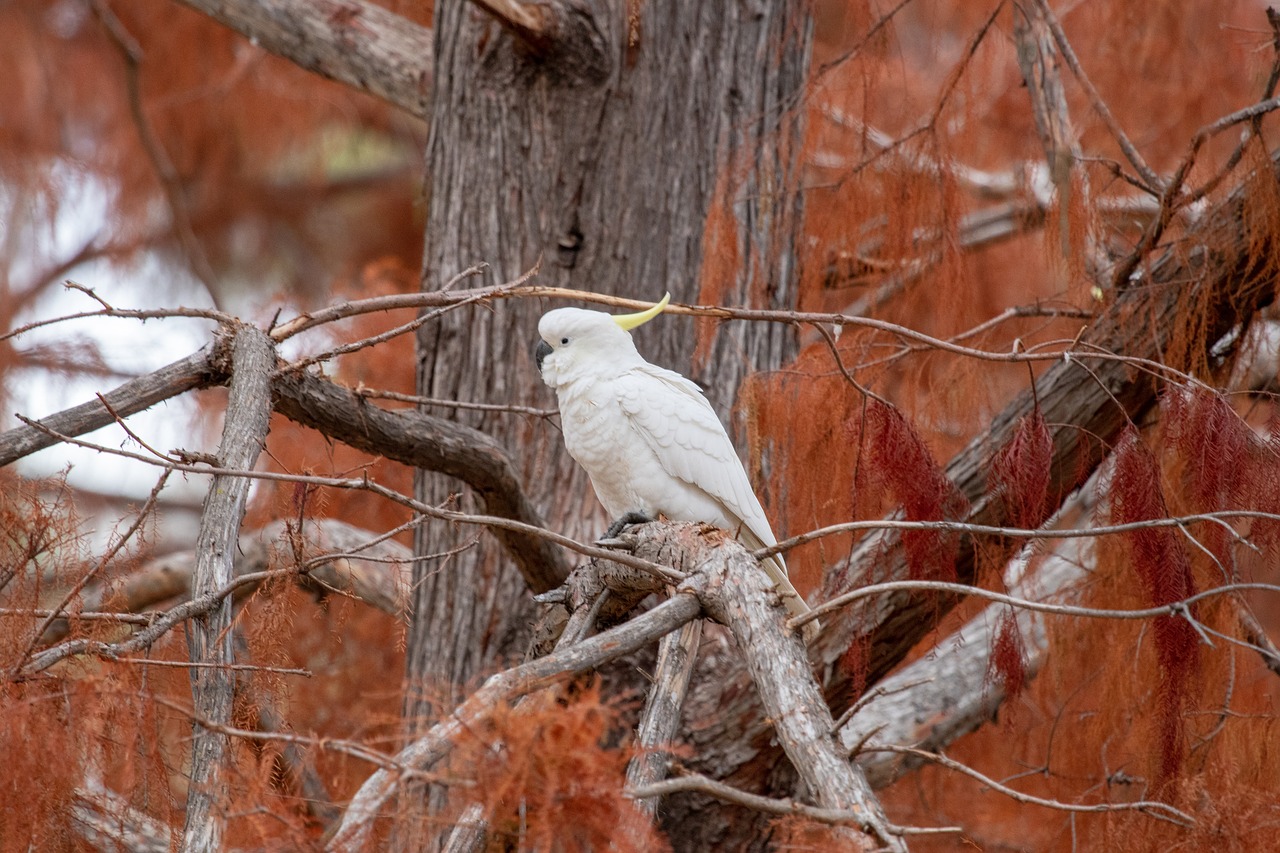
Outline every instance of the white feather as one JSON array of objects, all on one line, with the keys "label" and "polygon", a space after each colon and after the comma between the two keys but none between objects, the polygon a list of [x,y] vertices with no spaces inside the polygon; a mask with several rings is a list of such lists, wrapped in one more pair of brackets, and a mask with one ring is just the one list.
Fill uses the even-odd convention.
[{"label": "white feather", "polygon": [[[568,308],[548,312],[539,323],[539,334],[550,349],[540,364],[544,381],[556,391],[565,443],[570,454],[584,467],[603,506],[614,519],[630,511],[680,521],[701,521],[728,530],[753,548],[776,545],[776,538],[725,429],[698,386],[679,374],[647,363],[636,350],[630,336],[605,313]],[[778,555],[762,563],[792,615],[802,615],[809,610],[788,579],[784,560]]]}]

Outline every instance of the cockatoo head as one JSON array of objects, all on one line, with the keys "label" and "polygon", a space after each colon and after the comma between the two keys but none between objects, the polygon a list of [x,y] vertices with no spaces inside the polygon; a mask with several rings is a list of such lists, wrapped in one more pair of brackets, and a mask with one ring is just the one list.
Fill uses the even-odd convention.
[{"label": "cockatoo head", "polygon": [[604,312],[572,308],[555,309],[543,315],[538,325],[540,340],[535,350],[536,363],[545,383],[554,388],[578,378],[599,372],[606,367],[625,369],[642,360],[628,332],[660,314],[670,300],[669,292],[660,302],[644,311],[631,314],[613,315]]}]

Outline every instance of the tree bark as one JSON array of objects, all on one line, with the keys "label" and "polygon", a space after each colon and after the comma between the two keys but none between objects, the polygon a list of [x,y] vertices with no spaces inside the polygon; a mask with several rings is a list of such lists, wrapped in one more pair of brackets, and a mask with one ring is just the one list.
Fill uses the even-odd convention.
[{"label": "tree bark", "polygon": [[432,48],[431,31],[366,0],[180,0],[185,4],[245,35],[254,45],[293,61],[301,67],[386,100],[420,118],[428,117],[431,82]]},{"label": "tree bark", "polygon": [[[632,759],[627,770],[627,784],[629,788],[640,788],[664,780],[668,773],[674,756],[663,749],[676,742],[682,719],[682,710],[702,633],[702,621],[689,622],[677,633],[667,634],[660,642],[651,687],[637,729],[636,746],[643,751]],[[637,811],[652,820],[658,812],[658,797],[637,799]]]},{"label": "tree bark", "polygon": [[[805,8],[797,4],[702,4],[668,0],[631,4],[576,1],[542,4],[555,44],[540,44],[462,0],[445,0],[435,7],[436,61],[431,137],[428,149],[429,201],[423,288],[435,291],[461,268],[486,260],[500,279],[543,258],[543,283],[656,300],[667,290],[677,299],[696,300],[701,292],[725,304],[790,307],[794,304],[799,126],[788,114],[807,74],[810,26]],[[420,570],[409,647],[408,680],[445,699],[523,647],[522,631],[530,620],[525,586],[494,548],[484,545],[456,557],[447,570]],[[421,329],[418,386],[424,396],[544,406],[551,398],[535,371],[532,356],[538,314],[554,306],[523,301],[493,311],[465,309]],[[701,369],[689,370],[696,337],[690,320],[669,318],[638,331],[639,345],[650,359],[703,381],[722,416],[730,411],[741,377],[749,370],[778,367],[795,351],[794,331],[783,325],[731,324],[710,330]],[[458,417],[510,448],[526,448],[520,472],[553,528],[577,538],[597,535],[606,523],[585,476],[563,451],[559,432],[491,415],[461,411]],[[750,260],[738,265],[708,265],[707,221],[714,208],[727,204],[717,253]],[[421,527],[414,550],[420,555],[444,547],[452,533],[446,524]],[[416,488],[420,500],[438,504],[453,486],[425,474]],[[430,708],[410,703],[409,719],[430,719]]]},{"label": "tree bark", "polygon": [[[270,412],[270,374],[275,365],[275,349],[265,333],[253,326],[237,327],[232,348],[232,376],[218,460],[220,467],[241,470],[252,470],[266,438]],[[182,851],[214,853],[222,848],[226,804],[230,781],[227,777],[228,736],[209,730],[197,723],[193,731],[190,779]],[[207,494],[197,543],[192,585],[193,597],[223,589],[232,579],[235,551],[250,485],[248,478],[231,475],[214,475]],[[194,619],[187,634],[191,661],[211,665],[191,668],[193,703],[198,718],[222,725],[230,721],[234,688],[233,671],[221,665],[233,663],[230,598],[225,598],[217,608]]]}]

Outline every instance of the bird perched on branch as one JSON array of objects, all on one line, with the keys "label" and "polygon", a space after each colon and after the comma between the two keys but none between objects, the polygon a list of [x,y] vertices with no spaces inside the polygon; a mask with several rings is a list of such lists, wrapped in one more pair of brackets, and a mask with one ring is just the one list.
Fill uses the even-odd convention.
[{"label": "bird perched on branch", "polygon": [[[777,542],[744,468],[720,420],[698,386],[678,373],[649,364],[638,352],[629,332],[661,313],[669,301],[670,295],[644,312],[623,315],[573,308],[552,309],[539,320],[536,362],[544,382],[556,392],[566,449],[587,472],[600,502],[615,521],[609,532],[613,536],[626,524],[666,517],[670,520],[704,522],[728,530],[754,549],[773,545]],[[761,562],[792,616],[807,614],[808,608],[790,582],[782,556],[774,555]],[[816,621],[805,624],[806,641],[818,631]]]}]

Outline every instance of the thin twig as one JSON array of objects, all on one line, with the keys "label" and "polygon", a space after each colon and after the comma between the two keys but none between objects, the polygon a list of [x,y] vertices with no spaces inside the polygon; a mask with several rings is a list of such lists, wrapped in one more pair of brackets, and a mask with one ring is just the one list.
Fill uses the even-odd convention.
[{"label": "thin twig", "polygon": [[[820,808],[787,798],[772,798],[750,793],[697,773],[690,773],[665,780],[629,788],[625,792],[628,797],[639,800],[664,796],[675,793],[692,792],[706,794],[731,803],[769,814],[784,816],[797,815],[826,824],[864,827],[867,823],[864,815],[852,810]],[[946,834],[962,832],[962,827],[903,827],[890,824],[885,828],[896,836]]]},{"label": "thin twig", "polygon": [[1129,161],[1145,183],[1148,190],[1157,195],[1165,186],[1159,175],[1147,165],[1140,153],[1129,139],[1094,86],[1081,65],[1060,23],[1046,0],[1035,0],[1050,29],[1060,52],[1072,72],[1080,83],[1095,110],[1119,145]]},{"label": "thin twig", "polygon": [[[1121,524],[1076,528],[1018,528],[948,520],[916,521],[892,518],[847,522],[827,526],[788,538],[772,546],[756,550],[753,554],[759,560],[815,540],[842,533],[886,530],[952,532],[1018,539],[1055,539],[1094,538],[1153,528],[1178,527],[1191,523],[1221,523],[1232,519],[1280,521],[1280,514],[1249,510],[1226,510],[1217,512],[1151,519]],[[1251,545],[1232,528],[1226,528],[1242,544]]]},{"label": "thin twig", "polygon": [[149,666],[171,667],[184,669],[197,668],[216,669],[228,671],[262,672],[285,675],[295,675],[309,678],[314,677],[314,673],[307,669],[248,664],[220,663],[187,661],[172,661],[147,658],[115,657],[112,662]]},{"label": "thin twig", "polygon": [[1068,812],[1085,813],[1097,813],[1127,811],[1137,811],[1155,818],[1186,827],[1195,825],[1196,821],[1192,816],[1166,803],[1155,801],[1144,801],[1117,803],[1075,804],[1047,799],[1024,793],[1008,787],[966,765],[938,753],[901,746],[884,745],[867,747],[867,751],[888,752],[908,755],[935,763],[973,778],[996,791],[1020,802]]},{"label": "thin twig", "polygon": [[521,286],[537,274],[537,266],[512,282],[456,293],[449,292],[456,283],[466,278],[481,274],[489,268],[488,264],[482,263],[469,267],[456,275],[439,291],[387,295],[345,302],[313,312],[306,312],[269,330],[270,337],[278,343],[313,327],[364,314],[406,308],[419,308],[453,304],[471,299],[473,295],[482,293],[493,297],[507,289]]},{"label": "thin twig", "polygon": [[896,592],[929,590],[960,596],[970,596],[1007,604],[1031,611],[1079,617],[1127,620],[1141,620],[1164,616],[1177,616],[1185,619],[1198,630],[1204,628],[1190,615],[1190,607],[1199,602],[1247,590],[1263,590],[1280,594],[1280,585],[1260,583],[1232,583],[1210,588],[1183,599],[1161,606],[1133,609],[1109,609],[1050,603],[1032,600],[968,585],[939,581],[911,581],[907,580],[872,584],[847,592],[816,606],[807,614],[789,620],[793,626],[798,627],[824,614],[835,611],[864,598]]},{"label": "thin twig", "polygon": [[27,679],[70,657],[81,655],[94,655],[109,660],[114,660],[151,646],[173,628],[189,619],[205,614],[220,606],[223,600],[242,587],[255,585],[274,578],[295,576],[299,573],[295,569],[271,570],[241,575],[222,588],[193,598],[155,616],[144,629],[125,640],[113,643],[86,639],[70,640],[35,653],[16,678]]},{"label": "thin twig", "polygon": [[15,673],[21,668],[52,623],[64,613],[66,606],[124,547],[141,527],[153,510],[164,487],[173,469],[165,469],[130,526],[107,550],[97,562],[68,591],[32,635],[26,648],[13,669]]},{"label": "thin twig", "polygon": [[174,230],[194,274],[201,280],[207,292],[216,304],[221,300],[217,284],[218,279],[195,232],[187,198],[182,179],[146,115],[142,99],[140,68],[144,55],[139,44],[103,0],[90,0],[90,4],[110,38],[116,45],[124,61],[127,102],[139,139],[161,185],[172,216]]},{"label": "thin twig", "polygon": [[426,406],[488,412],[528,415],[545,418],[558,416],[558,410],[506,404],[493,404],[443,399],[395,392],[387,390],[358,387],[354,391],[359,397],[371,399],[384,399]]},{"label": "thin twig", "polygon": [[445,777],[416,770],[397,762],[389,755],[359,742],[329,737],[317,738],[282,732],[263,732],[248,730],[204,719],[193,710],[160,696],[154,696],[157,703],[184,715],[203,727],[231,737],[258,742],[286,742],[341,753],[381,768],[403,774],[407,777],[436,782],[446,781]]},{"label": "thin twig", "polygon": [[[99,621],[117,623],[141,625],[149,625],[154,621],[154,617],[146,614],[120,613],[108,611],[87,611],[74,613],[74,619],[88,621]],[[11,608],[5,607],[0,609],[0,617],[46,618],[52,615],[55,619],[68,617],[64,610],[56,610],[45,608]]]},{"label": "thin twig", "polygon": [[[544,528],[507,518],[445,510],[415,500],[366,478],[356,479],[322,477],[262,471],[236,470],[205,464],[163,463],[165,467],[182,472],[233,476],[253,479],[369,491],[428,516],[442,520],[512,530],[544,539],[590,557],[603,558],[647,572],[668,582],[678,582],[686,576],[677,570],[624,553],[583,543]],[[112,448],[69,436],[57,434],[41,424],[19,415],[20,420],[69,444],[154,465],[163,464],[150,457],[120,448]]]}]

